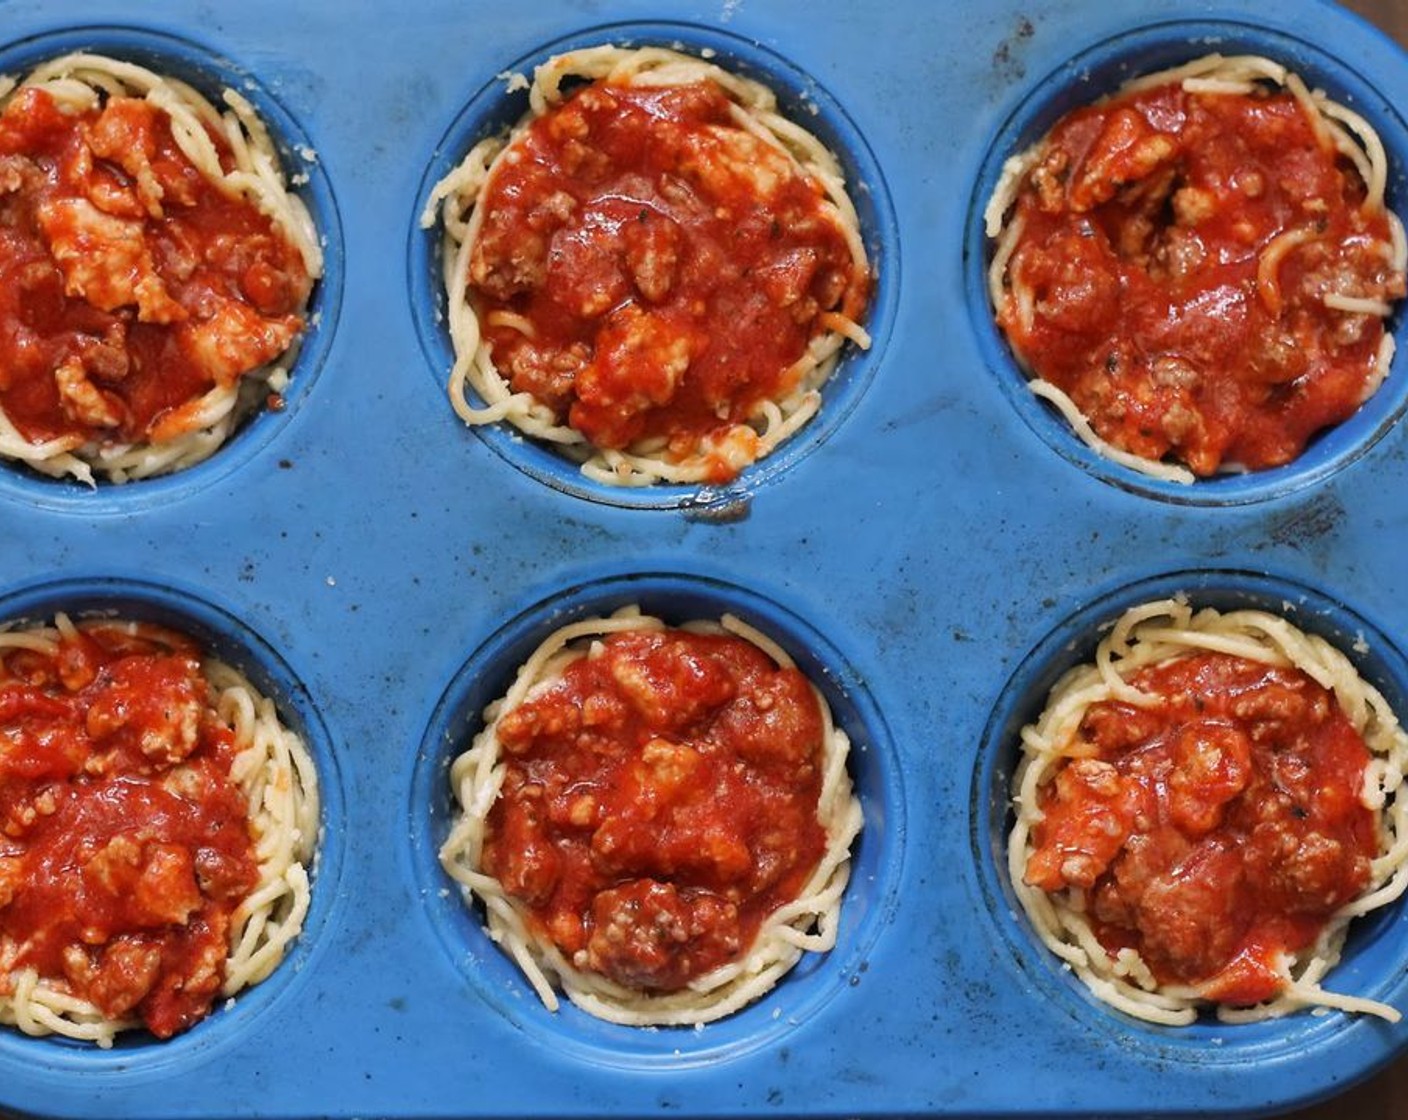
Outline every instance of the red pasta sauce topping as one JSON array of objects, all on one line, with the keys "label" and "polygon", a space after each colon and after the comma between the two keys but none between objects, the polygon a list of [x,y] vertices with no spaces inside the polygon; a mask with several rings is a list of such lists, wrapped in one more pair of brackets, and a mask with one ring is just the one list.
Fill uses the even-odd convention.
[{"label": "red pasta sauce topping", "polygon": [[[855,260],[820,185],[771,145],[739,127],[723,90],[708,81],[666,89],[597,82],[531,123],[496,170],[477,204],[484,216],[470,262],[469,289],[499,368],[516,392],[529,392],[599,448],[623,449],[643,439],[661,439],[676,458],[711,453],[708,440],[746,421],[760,401],[783,398],[797,383],[794,367],[832,310],[858,320],[868,297],[869,272]],[[709,465],[717,481],[733,477],[738,467],[721,453]],[[532,334],[502,324],[494,312],[510,312],[530,322]]]},{"label": "red pasta sauce topping", "polygon": [[669,631],[631,631],[603,638],[600,653],[574,661],[560,678],[502,717],[497,730],[508,772],[488,821],[483,868],[529,911],[533,932],[556,945],[575,966],[641,991],[672,991],[747,951],[767,915],[799,894],[824,852],[827,837],[817,815],[822,773],[823,727],[819,702],[798,670],[778,667],[754,645],[736,637]]},{"label": "red pasta sauce topping", "polygon": [[1195,985],[1207,999],[1242,1006],[1273,998],[1284,986],[1275,959],[1310,947],[1335,911],[1364,891],[1379,847],[1375,815],[1360,800],[1369,751],[1331,694],[1298,669],[1271,667],[1220,653],[1201,653],[1139,671],[1128,683],[1162,699],[1150,708],[1109,700],[1090,706],[1077,732],[1077,753],[1042,791],[1025,881],[1049,893],[1076,886],[1085,892],[1093,931],[1109,952],[1136,948],[1160,984]]},{"label": "red pasta sauce topping", "polygon": [[223,982],[232,911],[260,880],[244,796],[231,780],[232,735],[214,716],[196,648],[179,635],[149,627],[135,636],[100,625],[62,642],[57,655],[14,649],[0,658],[0,989],[13,992],[14,974],[26,968],[95,1006],[109,1019],[137,1019],[162,1039],[185,1029],[206,1015]]},{"label": "red pasta sauce topping", "polygon": [[[1189,93],[1174,82],[1073,111],[1053,128],[1043,156],[1024,182],[1013,217],[1024,225],[1006,271],[1012,287],[1031,294],[1033,313],[1027,324],[1015,298],[1005,298],[997,316],[1016,353],[1033,373],[1065,391],[1101,437],[1120,449],[1153,460],[1170,457],[1203,477],[1224,469],[1277,467],[1296,458],[1314,434],[1349,417],[1373,389],[1384,322],[1379,315],[1328,309],[1323,298],[1329,293],[1383,302],[1404,296],[1404,276],[1393,267],[1389,220],[1382,207],[1365,206],[1365,186],[1353,164],[1317,133],[1302,105],[1291,93]],[[1264,252],[1287,232],[1290,238],[1278,266],[1259,269]]]},{"label": "red pasta sauce topping", "polygon": [[[254,204],[221,191],[192,164],[173,139],[169,116],[144,100],[117,96],[86,112],[62,108],[46,91],[30,87],[17,92],[0,115],[0,408],[31,443],[68,437],[72,446],[94,440],[110,443],[167,441],[200,427],[197,403],[214,386],[228,387],[286,351],[304,326],[301,312],[312,283],[299,251]],[[211,136],[224,161],[231,159],[222,137]]]}]

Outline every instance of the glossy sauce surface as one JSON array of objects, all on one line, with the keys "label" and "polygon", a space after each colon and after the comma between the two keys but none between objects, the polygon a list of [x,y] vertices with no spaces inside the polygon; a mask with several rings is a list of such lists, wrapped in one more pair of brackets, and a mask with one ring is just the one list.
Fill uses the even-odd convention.
[{"label": "glossy sauce surface", "polygon": [[508,773],[489,819],[484,865],[529,910],[538,932],[553,942],[576,967],[644,991],[673,991],[747,950],[765,917],[796,896],[823,854],[826,841],[817,813],[822,773],[822,713],[809,683],[794,669],[779,669],[755,646],[739,638],[672,631],[636,631],[606,637],[595,654],[574,661],[559,680],[536,691],[497,725]]},{"label": "glossy sauce surface", "polygon": [[[792,369],[832,310],[858,320],[870,289],[868,270],[858,267],[820,186],[777,148],[736,124],[731,101],[711,82],[660,89],[601,82],[578,91],[564,105],[533,121],[495,173],[477,204],[485,213],[470,265],[470,288],[498,366],[516,391],[529,392],[598,447],[624,449],[643,440],[662,441],[676,458],[704,453],[717,480],[727,479],[757,454],[756,441],[743,426],[760,401],[783,398],[797,381]],[[496,311],[526,318],[531,333],[506,324]]]},{"label": "glossy sauce surface", "polygon": [[106,626],[89,629],[62,643],[57,654],[15,649],[0,658],[0,983],[9,986],[16,971],[31,968],[58,987],[93,1003],[110,1019],[138,1018],[159,1038],[184,1030],[206,1014],[223,981],[231,913],[259,881],[245,798],[231,780],[232,736],[215,718],[196,649],[177,634],[150,629],[137,636]]},{"label": "glossy sauce surface", "polygon": [[1252,1004],[1275,996],[1283,985],[1276,960],[1310,946],[1332,913],[1365,889],[1378,848],[1376,816],[1360,801],[1368,750],[1330,693],[1298,670],[1275,668],[1221,654],[1197,654],[1137,672],[1130,683],[1163,699],[1149,708],[1109,701],[1090,706],[1077,732],[1075,755],[1044,788],[1025,879],[1046,892],[1075,887],[1085,891],[1094,932],[1109,952],[1135,947],[1161,984],[1195,985],[1205,998],[1231,1004]]},{"label": "glossy sauce surface", "polygon": [[[227,387],[286,351],[303,327],[301,311],[312,284],[297,248],[255,206],[216,187],[190,162],[173,138],[169,117],[144,100],[116,96],[85,112],[61,106],[46,90],[21,89],[0,113],[0,407],[31,443],[64,438],[71,447],[87,442],[162,442],[200,427],[198,399],[215,386]],[[223,140],[212,137],[225,160],[229,158]]]}]

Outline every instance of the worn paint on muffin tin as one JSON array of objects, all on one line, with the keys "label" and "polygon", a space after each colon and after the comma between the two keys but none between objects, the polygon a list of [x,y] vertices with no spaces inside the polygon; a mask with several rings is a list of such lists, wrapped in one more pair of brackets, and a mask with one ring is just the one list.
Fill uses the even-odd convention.
[{"label": "worn paint on muffin tin", "polygon": [[[23,70],[36,45],[169,48],[178,64],[254,87],[287,149],[315,154],[304,167],[329,256],[322,315],[295,373],[287,413],[259,419],[197,473],[95,490],[10,473],[1,480],[0,605],[14,614],[118,600],[191,623],[246,656],[313,739],[327,798],[309,928],[275,974],[176,1040],[124,1039],[110,1052],[7,1032],[0,1036],[0,1110],[77,1117],[727,1114],[1249,1115],[1305,1103],[1369,1073],[1408,1045],[1408,1025],[1308,1014],[1250,1028],[1153,1029],[1092,1006],[1034,945],[992,865],[1009,748],[995,732],[1045,665],[1086,649],[1102,604],[1148,585],[1188,584],[1217,596],[1285,597],[1303,620],[1370,634],[1391,682],[1408,635],[1408,464],[1400,413],[1408,358],[1396,359],[1383,399],[1285,476],[1228,480],[1195,498],[1113,476],[1033,412],[985,312],[980,214],[993,164],[1066,105],[1129,73],[1228,43],[1290,57],[1381,125],[1391,150],[1390,204],[1403,211],[1408,57],[1345,11],[1316,1],[961,3],[750,0],[492,5],[471,0],[210,6],[85,0],[10,0],[0,70]],[[632,38],[708,47],[778,80],[872,189],[858,199],[881,280],[871,318],[881,344],[849,360],[798,445],[743,473],[731,494],[602,495],[507,432],[466,430],[444,397],[447,347],[436,318],[435,243],[418,225],[427,190],[478,126],[513,118],[501,74],[565,45]],[[583,611],[639,592],[668,616],[735,608],[783,641],[819,678],[863,745],[851,768],[868,814],[836,950],[805,961],[757,1006],[703,1029],[627,1031],[565,1009],[552,1018],[488,940],[432,858],[450,804],[443,769],[521,646],[555,613]],[[1408,916],[1398,903],[1353,933],[1340,981],[1408,1009]]]}]

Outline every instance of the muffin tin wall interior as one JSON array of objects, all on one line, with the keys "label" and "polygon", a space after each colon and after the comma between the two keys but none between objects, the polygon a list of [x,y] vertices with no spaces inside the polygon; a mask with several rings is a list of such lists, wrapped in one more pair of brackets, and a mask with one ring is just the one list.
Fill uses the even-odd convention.
[{"label": "muffin tin wall interior", "polygon": [[[320,357],[297,405],[197,483],[143,483],[89,494],[30,481],[0,486],[10,531],[0,536],[0,594],[25,596],[56,581],[174,587],[183,603],[208,604],[276,653],[323,726],[338,799],[324,814],[333,871],[315,886],[316,923],[263,995],[242,997],[169,1048],[136,1044],[101,1054],[51,1041],[7,1038],[0,1047],[0,1110],[83,1117],[716,1114],[1247,1114],[1302,1102],[1367,1073],[1403,1048],[1408,1028],[1329,1016],[1288,1021],[1294,1054],[1272,1026],[1231,1047],[1212,1031],[1162,1034],[1099,1016],[1027,951],[996,896],[975,825],[975,778],[990,761],[984,733],[1013,673],[1057,626],[1100,597],[1172,572],[1259,572],[1350,607],[1392,643],[1408,644],[1408,594],[1401,557],[1408,528],[1408,472],[1400,427],[1330,476],[1247,503],[1188,506],[1109,485],[1047,444],[1016,411],[995,344],[972,309],[973,201],[993,145],[1048,78],[1088,51],[1152,24],[1259,25],[1332,58],[1351,89],[1408,102],[1408,61],[1399,49],[1340,10],[1317,2],[1097,3],[662,3],[496,5],[429,0],[406,10],[371,0],[293,7],[264,0],[198,11],[163,0],[134,9],[110,0],[14,0],[4,7],[9,42],[115,25],[181,40],[259,85],[306,137],[327,188],[341,288],[315,338]],[[722,518],[679,508],[627,508],[542,482],[452,416],[417,295],[423,195],[462,116],[508,69],[559,41],[619,35],[619,21],[724,43],[818,90],[818,105],[863,141],[889,202],[875,195],[872,232],[882,270],[883,342],[836,426],[778,472],[747,483]],[[566,1015],[549,1024],[522,982],[446,912],[430,854],[448,792],[437,785],[451,723],[470,722],[473,703],[439,726],[467,663],[537,603],[576,603],[645,572],[669,585],[728,589],[783,624],[780,636],[821,635],[815,666],[881,737],[858,762],[857,782],[876,826],[858,848],[859,879],[836,956],[808,963],[774,1001],[727,1024],[633,1041]],[[1408,941],[1401,907],[1359,938],[1355,966],[1380,974]],[[1382,993],[1408,1007],[1408,979]],[[825,998],[790,999],[825,978]]]}]

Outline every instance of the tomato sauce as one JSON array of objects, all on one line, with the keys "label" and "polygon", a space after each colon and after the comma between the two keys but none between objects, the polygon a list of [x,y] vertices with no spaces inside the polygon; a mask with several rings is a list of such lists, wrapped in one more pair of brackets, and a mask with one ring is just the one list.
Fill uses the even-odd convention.
[{"label": "tomato sauce", "polygon": [[[869,272],[856,262],[820,187],[779,151],[733,122],[729,98],[711,82],[662,89],[593,83],[533,123],[513,144],[477,203],[484,216],[470,261],[469,289],[497,365],[516,392],[529,392],[599,448],[623,449],[643,440],[663,441],[674,459],[703,454],[719,482],[738,470],[711,442],[738,438],[760,401],[781,399],[795,386],[793,368],[831,310],[858,320],[868,297]],[[526,317],[532,334],[496,322],[495,311]]]},{"label": "tomato sauce", "polygon": [[[1015,352],[1033,373],[1065,391],[1107,443],[1147,459],[1180,461],[1201,477],[1223,470],[1269,468],[1293,461],[1315,434],[1352,414],[1374,387],[1384,323],[1380,315],[1327,309],[1326,294],[1388,302],[1404,296],[1404,275],[1392,264],[1390,221],[1381,207],[1365,206],[1365,186],[1352,162],[1319,138],[1301,104],[1289,93],[1227,94],[1191,93],[1172,83],[1080,109],[1059,121],[1022,186],[1012,218],[1023,225],[1006,273],[1010,288],[997,317]],[[1280,265],[1258,272],[1263,255],[1280,235],[1290,233]],[[1018,289],[1030,295],[1030,323],[1019,306]]]},{"label": "tomato sauce", "polygon": [[1093,931],[1108,951],[1136,948],[1160,984],[1195,985],[1206,999],[1244,1006],[1274,997],[1283,986],[1276,959],[1309,948],[1334,912],[1365,890],[1379,846],[1376,817],[1360,800],[1369,751],[1331,694],[1297,669],[1275,668],[1223,654],[1201,653],[1142,670],[1129,683],[1162,699],[1146,709],[1111,700],[1090,706],[1077,732],[1076,754],[1043,789],[1024,880],[1047,892],[1079,887],[1085,894]]},{"label": "tomato sauce", "polygon": [[[143,100],[116,96],[87,111],[64,109],[44,90],[27,88],[15,93],[0,115],[0,407],[27,441],[67,440],[67,444],[162,442],[199,428],[194,401],[216,386],[227,387],[284,353],[300,333],[311,280],[296,246],[251,202],[226,194],[203,176],[175,143],[168,115]],[[223,159],[230,159],[222,138],[211,137]]]},{"label": "tomato sauce", "polygon": [[109,1019],[136,1018],[161,1039],[186,1029],[206,1014],[223,983],[231,913],[260,881],[245,799],[231,780],[232,734],[215,718],[197,652],[187,639],[152,627],[130,636],[114,626],[94,626],[63,642],[56,654],[11,649],[0,660],[0,991],[12,992],[15,973],[30,968],[58,989],[91,1002]]},{"label": "tomato sauce", "polygon": [[575,966],[641,991],[672,991],[747,951],[767,915],[799,894],[824,852],[827,837],[817,815],[822,772],[823,728],[820,706],[806,679],[795,669],[780,669],[753,644],[730,636],[640,631],[606,636],[599,653],[576,660],[563,675],[504,716],[497,729],[508,773],[489,817],[483,867],[528,911],[534,933],[556,945]]}]

